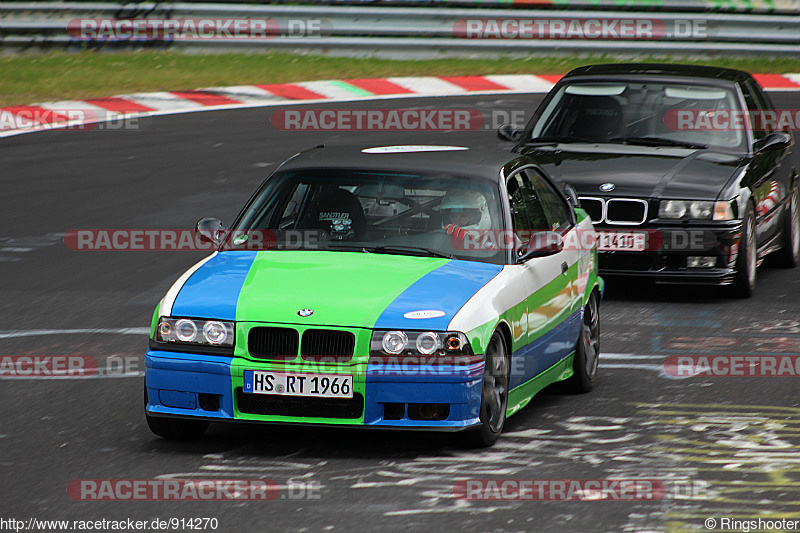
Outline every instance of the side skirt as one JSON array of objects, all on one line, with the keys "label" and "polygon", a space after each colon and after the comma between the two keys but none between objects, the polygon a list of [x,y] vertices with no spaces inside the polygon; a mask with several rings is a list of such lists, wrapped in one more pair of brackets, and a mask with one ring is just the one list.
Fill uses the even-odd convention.
[{"label": "side skirt", "polygon": [[570,355],[555,364],[540,374],[513,389],[509,393],[507,412],[507,416],[511,416],[527,405],[536,394],[546,387],[554,383],[568,379],[574,374],[573,365],[575,353],[574,350]]}]

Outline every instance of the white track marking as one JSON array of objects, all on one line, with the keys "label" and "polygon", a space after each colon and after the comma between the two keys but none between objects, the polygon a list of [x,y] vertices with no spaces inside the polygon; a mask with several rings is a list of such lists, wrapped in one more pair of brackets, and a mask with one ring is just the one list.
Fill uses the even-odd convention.
[{"label": "white track marking", "polygon": [[344,88],[333,83],[331,79],[324,81],[320,81],[298,82],[293,84],[318,94],[331,98],[352,98],[354,95],[353,91]]},{"label": "white track marking", "polygon": [[542,92],[548,92],[554,85],[554,84],[540,77],[533,75],[489,75],[484,78],[515,91]]},{"label": "white track marking", "polygon": [[277,96],[267,90],[251,85],[239,85],[241,86],[218,87],[204,88],[199,91],[206,91],[226,97],[235,99],[244,103],[262,103],[269,100],[276,101],[281,101],[285,100],[283,97]]},{"label": "white track marking", "polygon": [[139,104],[148,107],[156,109],[162,109],[167,107],[172,110],[194,109],[208,107],[186,98],[179,97],[169,92],[149,92],[147,93],[137,93],[123,96],[125,99]]},{"label": "white track marking", "polygon": [[391,77],[387,80],[395,84],[417,93],[424,93],[429,95],[440,94],[452,95],[465,94],[471,94],[471,92],[457,85],[436,77]]},{"label": "white track marking", "polygon": [[45,103],[40,106],[45,109],[56,111],[71,111],[76,110],[91,111],[97,113],[98,116],[105,116],[109,115],[116,116],[118,113],[103,108],[85,101],[79,100],[63,100],[60,101]]},{"label": "white track marking", "polygon": [[0,331],[0,339],[16,338],[37,336],[75,334],[107,334],[130,335],[149,335],[151,328],[143,327],[134,327],[130,328],[104,328],[82,329],[45,329]]},{"label": "white track marking", "polygon": [[669,355],[644,355],[629,353],[601,353],[601,357],[605,360],[624,360],[628,359],[643,360],[647,359],[658,360],[662,360],[666,359]]},{"label": "white track marking", "polygon": [[[783,76],[788,79],[799,85],[800,85],[800,74],[784,74]],[[773,89],[767,89],[768,91],[771,90],[775,90]]]}]

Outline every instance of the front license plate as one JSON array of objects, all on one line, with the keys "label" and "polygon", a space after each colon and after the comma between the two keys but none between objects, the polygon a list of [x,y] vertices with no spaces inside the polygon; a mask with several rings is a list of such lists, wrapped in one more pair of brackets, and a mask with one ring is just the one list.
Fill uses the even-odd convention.
[{"label": "front license plate", "polygon": [[618,232],[598,231],[598,251],[644,251],[646,246],[646,234],[639,232]]},{"label": "front license plate", "polygon": [[244,392],[248,393],[289,396],[339,398],[353,398],[353,375],[295,373],[286,373],[252,370],[244,370]]}]

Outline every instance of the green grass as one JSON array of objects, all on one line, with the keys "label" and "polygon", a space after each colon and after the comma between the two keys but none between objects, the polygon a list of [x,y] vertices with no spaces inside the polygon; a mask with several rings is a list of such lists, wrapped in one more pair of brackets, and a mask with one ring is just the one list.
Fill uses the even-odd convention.
[{"label": "green grass", "polygon": [[[525,59],[452,59],[413,61],[409,60],[361,59],[308,55],[270,54],[213,54],[203,55],[166,52],[141,51],[128,53],[103,53],[93,52],[71,53],[27,54],[0,57],[0,106],[29,104],[64,99],[99,97],[145,91],[180,90],[229,85],[278,83],[311,80],[414,75],[468,75],[525,73],[534,74],[553,74],[564,73],[577,66],[601,62],[619,62],[623,60],[603,56],[585,57],[536,57]],[[800,58],[783,59],[725,59],[689,61],[693,63],[731,67],[758,73],[779,73],[800,72]],[[636,61],[667,62],[667,59],[641,58]]]}]

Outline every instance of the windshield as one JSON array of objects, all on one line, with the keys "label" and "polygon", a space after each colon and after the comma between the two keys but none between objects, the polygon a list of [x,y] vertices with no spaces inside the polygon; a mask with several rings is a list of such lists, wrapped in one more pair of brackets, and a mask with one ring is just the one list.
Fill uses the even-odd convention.
[{"label": "windshield", "polygon": [[693,147],[697,148],[710,147],[729,149],[744,149],[745,139],[743,128],[719,127],[721,116],[728,118],[740,109],[734,91],[725,88],[668,83],[614,81],[601,83],[579,82],[562,86],[544,110],[532,129],[530,140],[547,139],[565,142],[629,142],[633,144]]},{"label": "windshield", "polygon": [[229,234],[228,244],[239,248],[255,238],[263,240],[266,248],[275,250],[298,249],[444,257],[502,264],[505,258],[501,251],[482,248],[468,249],[451,238],[454,228],[479,231],[504,228],[496,186],[492,182],[447,175],[429,175],[341,170],[303,170],[279,173],[271,177]]}]

